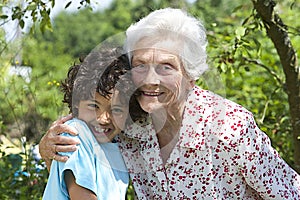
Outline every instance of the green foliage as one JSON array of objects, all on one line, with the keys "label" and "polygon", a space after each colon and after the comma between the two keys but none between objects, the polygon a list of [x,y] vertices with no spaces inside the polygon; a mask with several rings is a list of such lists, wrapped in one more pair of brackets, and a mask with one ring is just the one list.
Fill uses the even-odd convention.
[{"label": "green foliage", "polygon": [[[260,20],[252,10],[251,1],[249,4],[240,2],[240,6],[238,6],[230,12],[223,15],[222,11],[217,9],[223,9],[223,7],[213,7],[217,16],[212,22],[209,16],[204,15],[205,21],[210,23],[207,24],[209,44],[208,50],[210,67],[218,69],[220,73],[226,89],[226,97],[244,106],[253,113],[260,128],[271,138],[272,144],[278,152],[292,167],[294,163],[293,158],[293,144],[288,102],[284,85],[285,77],[276,51],[271,41],[267,36]],[[300,26],[290,17],[284,18],[297,10],[290,9],[286,1],[278,6],[287,26],[292,23],[294,28]],[[295,28],[290,33],[296,49],[300,47],[299,39],[296,35]],[[221,12],[223,17],[219,16]]]},{"label": "green foliage", "polygon": [[[54,86],[50,84],[48,76],[44,77],[36,76],[35,73],[36,73],[34,68],[31,77],[31,82],[26,82],[25,78],[14,75],[10,75],[7,70],[0,74],[0,87],[3,93],[0,93],[0,100],[1,102],[0,107],[1,111],[0,118],[6,126],[2,127],[4,130],[7,129],[7,135],[13,134],[14,137],[26,136],[28,140],[35,142],[39,141],[41,134],[44,133],[48,126],[48,124],[57,118],[59,114],[62,114],[63,108],[61,101],[62,97],[61,93],[58,90],[57,85]],[[17,127],[16,132],[12,132],[12,127]]]},{"label": "green foliage", "polygon": [[41,161],[34,160],[34,158],[31,151],[28,149],[23,153],[19,153],[15,154],[11,153],[7,154],[4,150],[0,150],[0,158],[1,156],[0,165],[0,199],[7,200],[23,200],[32,199],[36,200],[40,199],[47,181],[48,173],[45,167]]}]

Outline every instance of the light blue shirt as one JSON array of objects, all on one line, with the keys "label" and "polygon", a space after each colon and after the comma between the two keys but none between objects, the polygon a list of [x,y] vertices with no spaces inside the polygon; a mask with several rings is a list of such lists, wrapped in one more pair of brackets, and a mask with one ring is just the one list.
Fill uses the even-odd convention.
[{"label": "light blue shirt", "polygon": [[99,144],[96,140],[93,134],[88,127],[83,121],[77,119],[73,119],[65,123],[77,129],[79,136],[74,136],[64,133],[63,135],[70,137],[79,137],[80,142],[78,149],[74,152],[63,153],[70,157],[66,163],[54,161],[52,163],[48,180],[43,196],[43,200],[61,200],[70,199],[64,179],[64,172],[67,170],[71,170],[75,177],[77,184],[94,192],[97,196],[99,200],[110,200],[125,199],[127,189],[129,182],[129,175],[118,147],[118,143],[107,143]]}]

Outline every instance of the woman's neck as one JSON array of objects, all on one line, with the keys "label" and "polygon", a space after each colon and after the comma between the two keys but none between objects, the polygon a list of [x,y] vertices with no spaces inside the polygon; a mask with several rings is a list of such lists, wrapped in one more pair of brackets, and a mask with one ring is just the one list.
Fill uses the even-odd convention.
[{"label": "woman's neck", "polygon": [[174,137],[178,137],[178,133],[181,126],[183,112],[184,110],[184,102],[180,105],[178,104],[170,106],[157,110],[151,114],[152,121],[158,138],[159,143],[161,148],[165,146],[167,144],[171,142]]}]

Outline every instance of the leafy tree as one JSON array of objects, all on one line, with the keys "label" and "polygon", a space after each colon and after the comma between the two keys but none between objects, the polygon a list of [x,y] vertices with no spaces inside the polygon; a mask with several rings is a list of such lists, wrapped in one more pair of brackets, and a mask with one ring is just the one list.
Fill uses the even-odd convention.
[{"label": "leafy tree", "polygon": [[[295,166],[298,172],[300,172],[300,69],[298,63],[297,55],[296,51],[293,46],[291,40],[289,36],[288,26],[284,23],[280,17],[276,12],[274,8],[276,4],[272,1],[252,0],[254,7],[258,15],[261,19],[268,36],[272,41],[275,47],[279,57],[283,70],[285,74],[285,85],[283,85],[288,96],[288,100],[290,108],[290,112],[292,128],[292,132],[294,144],[294,156]],[[295,34],[299,34],[299,32]]]},{"label": "leafy tree", "polygon": [[[224,81],[226,92],[222,92],[229,98],[245,106],[253,112],[259,125],[270,137],[274,146],[285,160],[299,172],[299,148],[299,128],[292,124],[298,121],[299,114],[291,114],[296,111],[300,104],[299,95],[299,81],[295,77],[298,71],[297,64],[295,63],[297,56],[292,45],[293,43],[298,50],[300,44],[296,37],[299,32],[297,28],[299,25],[293,19],[297,18],[299,8],[295,2],[283,1],[275,7],[274,1],[251,1],[247,2],[239,1],[234,1],[229,4],[237,7],[230,7],[227,1],[202,1],[196,1],[191,9],[191,11],[205,20],[208,32],[210,64],[213,67],[217,67]],[[279,51],[287,53],[295,60],[285,59],[285,63],[282,63],[282,57],[288,58],[288,55],[280,56]],[[292,78],[293,87],[292,92],[287,90],[287,81]],[[274,22],[272,29],[275,39],[271,37],[268,23]],[[293,24],[293,26],[284,25],[277,12],[280,12],[287,24]],[[288,62],[289,66],[285,68],[295,72],[287,74],[284,69]],[[281,32],[282,38],[279,37],[280,33],[275,33],[275,25]],[[267,13],[269,17],[275,17],[267,20],[263,18]],[[287,45],[279,47],[276,43],[280,43]],[[293,105],[289,102],[292,94]],[[261,5],[259,12],[256,3]],[[293,14],[293,18],[289,17]],[[213,9],[213,14],[210,14]]]}]

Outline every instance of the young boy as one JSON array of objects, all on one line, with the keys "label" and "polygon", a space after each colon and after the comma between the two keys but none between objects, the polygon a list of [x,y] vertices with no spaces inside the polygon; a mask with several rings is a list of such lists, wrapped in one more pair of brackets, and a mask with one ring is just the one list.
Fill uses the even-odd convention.
[{"label": "young boy", "polygon": [[[129,64],[126,56],[121,54],[120,50],[116,48],[112,49],[97,50],[88,55],[81,64],[75,65],[70,68],[66,79],[62,84],[62,89],[64,93],[64,98],[63,102],[67,103],[74,118],[65,123],[76,129],[79,134],[78,136],[72,136],[68,134],[63,134],[69,137],[78,137],[80,144],[76,152],[68,152],[64,155],[70,156],[66,163],[53,161],[51,166],[49,178],[43,196],[43,200],[52,199],[106,199],[125,199],[129,178],[125,165],[117,145],[114,141],[115,136],[121,132],[125,125],[128,112],[128,103],[129,99],[125,97],[130,93],[130,80],[126,78],[125,74],[129,68]],[[122,91],[114,88],[118,84]]]}]

